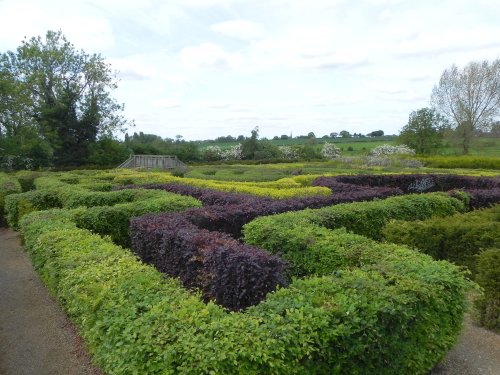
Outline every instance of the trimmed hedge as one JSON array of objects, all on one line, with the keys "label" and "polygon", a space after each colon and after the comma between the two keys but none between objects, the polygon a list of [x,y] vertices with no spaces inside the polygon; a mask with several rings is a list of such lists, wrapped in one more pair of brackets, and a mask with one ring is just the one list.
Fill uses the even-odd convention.
[{"label": "trimmed hedge", "polygon": [[384,198],[394,195],[401,194],[401,190],[394,188],[363,188],[352,191],[346,191],[333,194],[327,197],[320,196],[310,197],[300,197],[288,199],[274,200],[269,198],[233,193],[227,193],[176,184],[152,184],[148,185],[130,185],[125,188],[160,189],[180,194],[189,195],[201,200],[207,207],[200,209],[186,211],[185,215],[193,223],[201,228],[213,231],[220,231],[230,234],[236,238],[240,238],[243,225],[258,217],[291,211],[296,211],[308,208],[318,208],[346,202],[365,201]]},{"label": "trimmed hedge", "polygon": [[140,216],[149,213],[172,212],[179,212],[191,208],[201,206],[200,202],[194,198],[177,195],[162,191],[147,191],[142,194],[137,194],[141,190],[135,190],[135,201],[130,203],[123,203],[112,206],[99,206],[82,209],[78,209],[74,211],[74,221],[78,227],[88,229],[96,233],[103,235],[109,235],[114,242],[125,247],[131,247],[129,228],[130,218]]},{"label": "trimmed hedge", "polygon": [[298,222],[305,224],[309,223],[319,225],[331,229],[344,227],[349,231],[377,240],[382,240],[382,230],[389,221],[395,219],[412,221],[425,219],[435,216],[448,216],[465,211],[465,203],[457,199],[450,197],[443,193],[429,193],[392,197],[378,201],[343,204],[317,209],[310,209],[298,212],[291,212],[273,216],[277,223],[286,222],[294,223]]},{"label": "trimmed hedge", "polygon": [[161,214],[159,215],[148,215],[132,220],[130,228],[133,250],[144,262],[153,264],[159,271],[175,277],[179,277],[185,287],[201,289],[205,300],[214,300],[219,304],[232,310],[239,310],[255,304],[263,300],[268,293],[285,284],[283,274],[285,265],[280,259],[253,247],[244,245],[225,234],[200,229],[188,221],[183,214]]},{"label": "trimmed hedge", "polygon": [[17,230],[20,218],[31,212],[41,210],[46,210],[52,208],[62,207],[62,203],[60,199],[60,196],[56,190],[33,190],[23,193],[9,195],[5,199],[5,205],[6,219],[9,226]]},{"label": "trimmed hedge", "polygon": [[386,240],[394,243],[403,244],[414,247],[438,260],[448,260],[460,265],[467,266],[474,274],[476,269],[476,255],[486,248],[500,248],[500,204],[492,208],[441,218],[433,218],[423,221],[394,221],[387,224],[383,230],[383,236]]},{"label": "trimmed hedge", "polygon": [[428,256],[401,250],[411,258],[397,260],[389,254],[386,260],[357,269],[344,269],[327,276],[296,280],[288,287],[269,294],[265,301],[240,313],[227,313],[213,303],[203,304],[197,295],[184,290],[177,281],[164,277],[154,269],[138,262],[128,252],[106,240],[74,226],[63,209],[33,213],[24,217],[21,224],[21,231],[28,251],[39,273],[79,328],[97,364],[108,374],[240,373],[249,374],[275,373],[298,374],[310,373],[353,374],[424,374],[440,359],[453,344],[459,331],[464,308],[464,294],[469,285],[456,267],[444,262],[432,262]]},{"label": "trimmed hedge", "polygon": [[314,186],[323,186],[328,187],[334,190],[339,183],[344,184],[359,185],[375,187],[396,187],[401,189],[406,193],[417,193],[426,192],[447,191],[457,189],[489,189],[500,188],[500,177],[479,177],[443,174],[393,174],[391,175],[357,175],[326,177],[319,177],[313,183]]},{"label": "trimmed hedge", "polygon": [[133,184],[173,183],[186,184],[202,188],[212,189],[226,192],[241,193],[277,199],[283,199],[297,197],[320,196],[330,196],[331,190],[325,187],[311,186],[304,186],[290,178],[285,179],[285,181],[276,181],[264,183],[225,181],[209,180],[190,178],[182,178],[155,172],[139,173],[126,173],[116,176],[113,182],[124,185]]},{"label": "trimmed hedge", "polygon": [[5,200],[7,196],[13,194],[20,193],[22,190],[21,186],[17,179],[9,175],[0,172],[0,226],[2,226],[6,223],[5,210]]},{"label": "trimmed hedge", "polygon": [[493,249],[488,249],[482,252],[478,256],[476,281],[484,289],[484,294],[475,301],[475,306],[477,311],[476,318],[479,324],[485,327],[500,333],[500,247]]},{"label": "trimmed hedge", "polygon": [[482,169],[491,169],[500,170],[500,158],[493,156],[479,156],[468,155],[464,156],[435,156],[419,157],[418,159],[425,163],[425,167],[436,168],[459,168]]}]

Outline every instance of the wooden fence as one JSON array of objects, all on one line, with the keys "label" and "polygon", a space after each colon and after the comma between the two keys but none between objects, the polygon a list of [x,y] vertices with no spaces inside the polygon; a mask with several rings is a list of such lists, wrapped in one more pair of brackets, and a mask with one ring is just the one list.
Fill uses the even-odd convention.
[{"label": "wooden fence", "polygon": [[133,168],[156,169],[168,170],[170,171],[175,170],[179,170],[184,172],[188,169],[186,165],[182,162],[175,156],[155,155],[132,155],[124,162],[117,168]]}]

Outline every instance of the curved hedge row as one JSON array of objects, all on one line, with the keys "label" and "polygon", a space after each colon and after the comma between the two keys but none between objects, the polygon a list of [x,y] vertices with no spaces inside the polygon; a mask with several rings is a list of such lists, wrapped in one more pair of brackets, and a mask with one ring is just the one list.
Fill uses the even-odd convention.
[{"label": "curved hedge row", "polygon": [[[270,294],[265,301],[243,313],[227,313],[217,305],[202,303],[197,295],[186,291],[173,279],[165,278],[156,270],[139,262],[127,251],[85,230],[76,228],[65,210],[34,212],[22,219],[21,230],[26,246],[42,278],[63,305],[82,333],[97,364],[109,374],[239,373],[246,374],[302,374],[306,373],[353,374],[423,374],[437,362],[453,344],[462,318],[465,289],[469,286],[457,268],[447,263],[431,261],[429,257],[400,248],[400,259],[389,252],[379,256],[379,260],[357,268],[343,268],[331,275],[293,281],[289,287]],[[364,262],[366,247],[360,246],[355,264]],[[358,237],[348,241],[367,241]]]},{"label": "curved hedge row", "polygon": [[431,193],[427,194],[417,194],[391,197],[381,200],[366,202],[357,202],[337,205],[316,209],[308,209],[297,212],[289,212],[266,218],[260,218],[256,221],[263,221],[267,220],[271,223],[290,223],[290,225],[297,223],[305,224],[314,224],[331,229],[343,227],[352,232],[377,240],[382,240],[382,230],[389,221],[397,219],[410,221],[426,219],[435,216],[447,216],[466,211],[466,206],[464,202],[456,198],[451,197],[443,193]]},{"label": "curved hedge row", "polygon": [[283,199],[297,197],[320,196],[327,196],[331,194],[331,190],[325,187],[313,186],[305,186],[297,182],[290,178],[266,183],[243,182],[208,180],[192,178],[181,178],[161,173],[150,172],[144,173],[130,172],[124,171],[114,178],[114,182],[122,185],[133,184],[144,184],[161,183],[165,184],[172,183],[185,184],[202,188],[212,189],[221,191],[247,194],[278,199]]}]

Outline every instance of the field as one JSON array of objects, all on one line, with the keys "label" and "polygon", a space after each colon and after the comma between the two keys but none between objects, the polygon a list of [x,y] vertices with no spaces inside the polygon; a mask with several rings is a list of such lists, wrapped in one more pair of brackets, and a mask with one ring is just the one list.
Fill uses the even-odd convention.
[{"label": "field", "polygon": [[[80,331],[97,365],[110,374],[216,373],[275,374],[314,373],[427,374],[457,341],[470,293],[477,295],[473,312],[478,324],[498,332],[500,248],[500,176],[499,169],[409,168],[400,161],[383,166],[356,165],[357,161],[343,161],[256,165],[207,165],[194,167],[182,178],[164,172],[128,170],[51,172],[22,172],[0,175],[0,209],[6,223],[20,231],[27,251],[40,276]],[[483,163],[495,163],[495,159],[481,159]],[[435,243],[446,243],[445,251]]]},{"label": "field", "polygon": [[[380,137],[363,137],[341,138],[318,138],[313,140],[307,139],[303,139],[269,140],[273,145],[280,146],[305,145],[309,144],[319,149],[325,142],[332,143],[341,149],[343,156],[356,156],[365,155],[371,150],[376,147],[384,144],[395,145],[397,142],[397,137],[393,136],[384,136]],[[478,156],[491,156],[500,157],[500,138],[491,136],[476,137],[472,139],[469,155]],[[437,152],[439,155],[450,155],[454,156],[461,155],[461,150],[460,145],[452,140],[444,140],[444,147]],[[198,143],[201,149],[210,146],[217,146],[222,149],[226,149],[236,145],[241,142],[226,142],[204,141]]]}]

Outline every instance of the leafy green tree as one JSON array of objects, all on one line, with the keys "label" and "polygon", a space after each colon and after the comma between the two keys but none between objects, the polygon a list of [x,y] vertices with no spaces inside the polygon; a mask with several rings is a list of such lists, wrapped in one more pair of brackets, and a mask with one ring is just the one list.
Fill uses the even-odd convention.
[{"label": "leafy green tree", "polygon": [[242,142],[242,154],[244,159],[254,159],[255,155],[255,152],[258,151],[259,147],[259,142],[258,138],[259,128],[257,125],[251,132],[251,137],[246,139]]},{"label": "leafy green tree", "polygon": [[343,138],[350,138],[351,136],[351,135],[348,131],[344,130],[343,130],[341,131],[340,131],[339,135]]},{"label": "leafy green tree", "polygon": [[384,135],[384,131],[382,130],[378,130],[376,131],[372,131],[372,132],[367,134],[367,136],[374,137],[378,136],[382,136]]},{"label": "leafy green tree", "polygon": [[69,165],[76,166],[86,163],[90,152],[90,145],[102,138],[112,136],[113,132],[124,128],[127,122],[121,114],[123,107],[111,97],[111,91],[117,87],[115,74],[101,56],[97,54],[90,55],[82,51],[78,51],[64,36],[61,32],[48,31],[44,39],[38,37],[23,41],[15,52],[10,51],[0,54],[0,133],[6,137],[17,137],[20,129],[31,127],[37,131],[41,139],[45,141],[52,150],[53,161],[56,166]]},{"label": "leafy green tree", "polygon": [[408,123],[403,127],[398,138],[398,142],[407,145],[419,154],[428,154],[434,152],[442,146],[443,130],[448,127],[448,123],[445,118],[436,111],[436,110],[428,108],[421,108],[420,110],[414,111],[410,114]]}]

